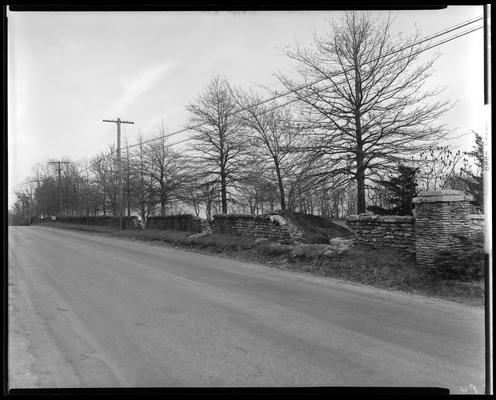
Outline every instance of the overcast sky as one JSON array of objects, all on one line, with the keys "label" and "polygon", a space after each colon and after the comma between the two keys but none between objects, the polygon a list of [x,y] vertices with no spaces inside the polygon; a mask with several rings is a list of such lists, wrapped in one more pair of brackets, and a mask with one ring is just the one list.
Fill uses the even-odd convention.
[{"label": "overcast sky", "polygon": [[[183,128],[188,120],[185,106],[197,98],[211,78],[218,74],[225,76],[231,84],[246,88],[261,85],[278,88],[275,72],[293,73],[293,66],[282,49],[295,43],[310,44],[314,34],[322,34],[329,30],[329,18],[340,18],[341,12],[322,11],[248,12],[8,12],[8,100],[9,122],[8,140],[9,172],[9,206],[14,202],[13,191],[18,184],[33,174],[36,164],[67,157],[74,161],[91,157],[116,141],[116,124],[102,123],[103,118],[132,120],[136,125],[123,125],[123,131],[132,145],[140,132],[150,137],[156,134],[162,121],[169,132]],[[483,106],[483,31],[479,30],[428,52],[431,57],[438,50],[441,55],[435,66],[432,84],[447,86],[442,97],[459,101],[443,122],[454,129],[453,136],[467,135],[457,140],[456,145],[469,150],[473,143],[472,129],[484,133],[485,125]],[[391,11],[394,18],[393,32],[413,33],[417,28],[423,37],[484,14],[481,6],[468,7],[452,6],[443,10],[415,11]],[[186,137],[177,134],[176,140]]]}]

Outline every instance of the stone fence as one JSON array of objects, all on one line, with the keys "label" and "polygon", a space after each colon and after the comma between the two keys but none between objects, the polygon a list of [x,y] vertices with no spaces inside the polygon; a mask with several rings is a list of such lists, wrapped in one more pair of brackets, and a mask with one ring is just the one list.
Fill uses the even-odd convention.
[{"label": "stone fence", "polygon": [[363,215],[353,215],[347,217],[347,225],[354,234],[356,241],[369,244],[375,247],[385,246],[389,246],[401,248],[411,252],[415,251],[414,245],[415,225],[414,227],[415,218],[412,216],[382,216],[361,214]]},{"label": "stone fence", "polygon": [[149,217],[146,222],[146,229],[167,229],[196,232],[213,232],[240,236],[243,235],[253,238],[264,238],[276,241],[283,241],[300,240],[303,235],[293,223],[285,218],[279,215],[254,216],[246,214],[222,214],[214,215],[212,221],[210,222],[190,214],[183,214],[179,215],[159,216]]},{"label": "stone fence", "polygon": [[241,214],[220,214],[213,216],[212,227],[212,231],[217,233],[239,235],[237,236],[245,235],[254,238],[266,238],[271,240],[290,241],[292,237],[287,221],[282,217],[278,215],[256,216]]},{"label": "stone fence", "polygon": [[200,232],[209,231],[210,227],[209,222],[205,220],[191,214],[178,214],[180,215],[158,216],[152,216],[147,218],[146,223],[146,229],[167,229],[183,231]]},{"label": "stone fence", "polygon": [[377,246],[385,245],[402,248],[406,250],[415,252],[417,262],[423,265],[431,265],[438,251],[460,248],[461,243],[457,235],[471,236],[485,231],[484,215],[470,214],[472,197],[464,195],[462,191],[450,190],[442,191],[427,191],[419,193],[417,197],[412,200],[415,205],[415,216],[400,217],[396,216],[354,215],[347,217],[347,225],[354,233],[356,241]]}]

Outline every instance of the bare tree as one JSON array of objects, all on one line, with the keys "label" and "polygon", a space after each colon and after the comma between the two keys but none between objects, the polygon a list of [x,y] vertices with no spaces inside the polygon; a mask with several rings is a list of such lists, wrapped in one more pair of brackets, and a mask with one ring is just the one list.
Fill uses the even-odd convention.
[{"label": "bare tree", "polygon": [[247,206],[251,215],[257,215],[262,214],[267,211],[274,211],[276,204],[280,201],[279,188],[271,172],[270,166],[271,162],[259,154],[254,153],[249,156],[248,161],[248,165],[245,169],[242,180],[236,186],[236,203],[239,209],[241,206],[244,214]]},{"label": "bare tree", "polygon": [[143,137],[141,134],[138,138],[138,142],[133,152],[130,153],[129,158],[129,175],[130,194],[133,210],[137,211],[143,223],[153,210],[151,210],[153,191],[153,186],[150,177],[147,176],[146,171],[146,165],[147,161],[145,160],[146,150]]},{"label": "bare tree", "polygon": [[461,171],[461,180],[466,184],[467,192],[473,195],[475,204],[483,211],[484,209],[484,173],[487,167],[488,163],[487,157],[485,153],[483,138],[475,132],[473,132],[475,136],[475,145],[472,151],[466,154],[473,160],[473,164],[471,167],[468,159],[464,159],[465,164]]},{"label": "bare tree", "polygon": [[189,122],[195,132],[192,147],[196,155],[192,156],[201,170],[209,185],[214,188],[219,183],[222,209],[222,213],[227,213],[227,204],[229,195],[228,186],[238,180],[242,167],[239,162],[247,149],[238,136],[242,127],[240,118],[235,115],[236,110],[236,103],[232,97],[228,82],[224,79],[217,77],[210,82],[202,95],[193,103],[187,106],[190,116]]},{"label": "bare tree", "polygon": [[16,201],[13,207],[13,212],[16,218],[16,225],[29,225],[31,222],[33,209],[32,192],[32,188],[30,184],[29,178],[17,186],[16,191],[15,189]]},{"label": "bare tree", "polygon": [[67,163],[61,174],[61,188],[63,201],[64,213],[66,215],[81,215],[83,208],[84,184],[81,166],[77,163],[70,160],[65,160]]},{"label": "bare tree", "polygon": [[297,83],[283,76],[279,77],[287,89],[294,90],[295,95],[301,102],[305,118],[303,122],[312,133],[313,140],[309,140],[309,149],[318,166],[313,175],[315,179],[324,180],[333,175],[342,175],[357,186],[357,209],[359,213],[365,212],[366,182],[391,169],[408,155],[420,152],[430,145],[436,144],[446,133],[445,127],[437,124],[437,119],[450,108],[447,102],[434,101],[434,97],[440,93],[439,89],[426,90],[424,86],[431,73],[436,57],[422,64],[420,56],[427,44],[417,44],[418,34],[412,38],[393,38],[390,32],[391,22],[389,18],[382,22],[371,18],[370,14],[352,12],[346,14],[341,24],[332,24],[331,31],[327,37],[315,37],[314,47],[308,49],[297,45],[295,49],[287,51],[287,55],[298,63],[298,70],[306,86],[301,89],[301,82]]},{"label": "bare tree", "polygon": [[205,209],[206,218],[210,220],[212,216],[212,204],[219,193],[218,185],[216,186],[210,183],[208,179],[206,179],[202,171],[198,169],[197,165],[188,161],[188,159],[184,156],[183,163],[184,184],[177,194],[178,199],[187,206],[192,207],[196,216],[200,216],[202,209]]},{"label": "bare tree", "polygon": [[206,216],[208,220],[212,220],[212,209],[218,199],[219,191],[220,191],[219,184],[216,182],[207,181],[202,183],[201,183],[199,187],[202,200],[203,200],[205,207]]},{"label": "bare tree", "polygon": [[453,178],[459,173],[462,160],[466,153],[459,150],[456,151],[448,146],[433,146],[420,153],[418,156],[412,156],[412,160],[411,164],[419,168],[418,178],[421,190],[432,190],[447,189],[450,182],[453,182]]},{"label": "bare tree", "polygon": [[105,150],[101,152],[91,159],[90,164],[90,170],[94,175],[95,182],[98,198],[100,198],[102,207],[103,215],[107,215],[108,208],[110,208],[112,215],[116,216],[117,204],[118,181],[117,178],[117,164],[115,148],[112,144]]},{"label": "bare tree", "polygon": [[[473,200],[474,204],[479,211],[483,211],[484,205],[484,172],[487,161],[484,154],[484,145],[482,137],[474,131],[475,138],[475,145],[471,152],[459,152],[455,153],[458,157],[456,160],[452,153],[452,161],[459,161],[463,155],[462,165],[457,171],[453,167],[445,176],[444,183],[444,187],[451,189],[461,190],[473,196]],[[445,166],[446,162],[442,165]]]},{"label": "bare tree", "polygon": [[269,160],[275,175],[279,193],[281,211],[286,209],[285,179],[290,166],[289,162],[291,154],[290,151],[291,147],[295,145],[297,133],[297,129],[292,119],[291,111],[288,106],[283,107],[277,106],[275,101],[262,103],[262,100],[260,96],[251,92],[245,92],[238,90],[236,95],[233,96],[244,111],[240,115],[244,125],[247,129],[247,143],[257,149],[257,154]]},{"label": "bare tree", "polygon": [[164,137],[166,131],[162,126],[160,133],[161,139],[147,144],[145,148],[144,161],[145,174],[148,176],[153,184],[152,190],[156,193],[160,207],[160,213],[162,216],[166,214],[166,206],[172,201],[176,199],[176,195],[181,188],[185,183],[185,173],[180,154],[176,152],[172,149],[171,145],[167,143]]},{"label": "bare tree", "polygon": [[199,187],[201,183],[190,180],[184,187],[182,191],[179,194],[181,201],[188,206],[192,207],[196,216],[200,217],[201,208],[203,200],[202,194]]},{"label": "bare tree", "polygon": [[44,216],[55,215],[59,209],[59,204],[58,183],[51,170],[48,163],[42,165],[38,165],[34,174],[33,178],[27,178],[36,184],[34,191],[34,202],[36,206],[37,216]]}]

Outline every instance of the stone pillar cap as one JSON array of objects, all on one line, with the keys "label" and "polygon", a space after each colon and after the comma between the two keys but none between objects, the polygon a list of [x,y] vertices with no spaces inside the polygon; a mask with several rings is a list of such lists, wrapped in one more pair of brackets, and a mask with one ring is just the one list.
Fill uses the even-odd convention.
[{"label": "stone pillar cap", "polygon": [[417,197],[412,200],[413,203],[436,202],[448,202],[469,201],[473,201],[473,196],[465,195],[463,191],[455,190],[440,190],[436,191],[425,191],[418,193]]}]

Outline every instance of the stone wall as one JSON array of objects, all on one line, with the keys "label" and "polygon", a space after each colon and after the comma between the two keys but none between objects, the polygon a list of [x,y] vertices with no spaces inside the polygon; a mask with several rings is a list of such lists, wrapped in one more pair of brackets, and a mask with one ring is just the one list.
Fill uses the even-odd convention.
[{"label": "stone wall", "polygon": [[466,196],[463,192],[454,190],[443,190],[441,191],[427,191],[419,193],[417,197],[412,200],[415,205],[414,216],[381,216],[364,214],[348,216],[346,224],[354,234],[356,241],[379,247],[383,245],[402,248],[415,254],[418,265],[431,266],[435,257],[440,250],[454,250],[462,248],[462,243],[458,235],[471,236],[485,231],[485,224],[484,215],[470,213],[472,197]]},{"label": "stone wall", "polygon": [[197,232],[202,232],[209,231],[210,227],[208,221],[202,219],[196,216],[189,214],[178,214],[180,215],[158,216],[152,216],[147,218],[146,225],[146,229],[162,229],[164,230],[169,229],[173,230]]},{"label": "stone wall", "polygon": [[415,220],[414,216],[384,216],[362,214],[358,215],[351,215],[346,218],[346,224],[354,234],[355,241],[377,247],[388,246],[405,249],[407,251],[414,252]]},{"label": "stone wall", "polygon": [[213,232],[240,236],[244,235],[254,238],[266,238],[270,240],[285,241],[291,241],[293,237],[297,239],[301,236],[301,232],[297,232],[297,228],[282,216],[278,215],[256,216],[241,214],[224,214],[214,215],[210,223],[206,220],[200,218],[190,214],[183,214],[181,215],[157,216],[149,217],[146,222],[146,229],[167,229],[196,232]]},{"label": "stone wall", "polygon": [[282,217],[278,215],[258,216],[239,214],[221,214],[213,216],[212,227],[212,231],[218,233],[235,235],[239,236],[244,235],[254,238],[266,238],[270,240],[286,241],[290,241],[292,237],[287,221]]}]

